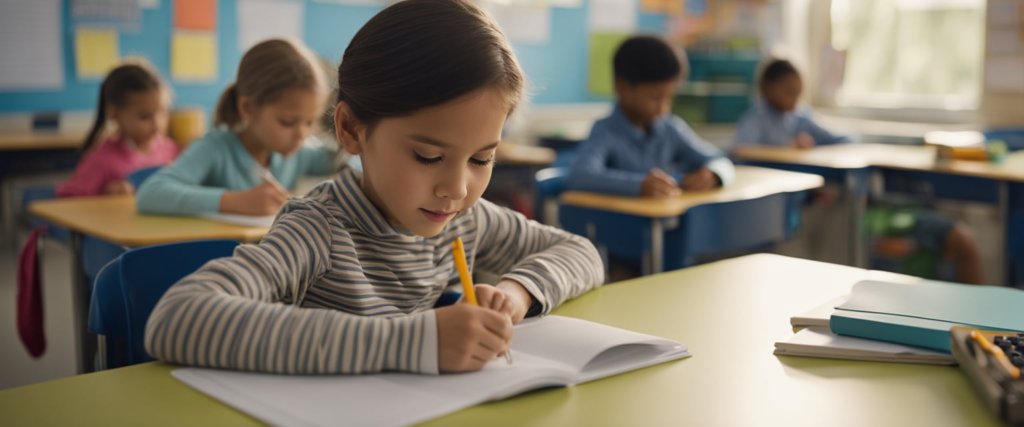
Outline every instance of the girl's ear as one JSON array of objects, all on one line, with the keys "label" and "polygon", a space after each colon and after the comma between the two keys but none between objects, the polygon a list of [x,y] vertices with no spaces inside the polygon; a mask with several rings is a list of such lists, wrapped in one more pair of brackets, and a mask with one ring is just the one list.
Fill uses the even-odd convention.
[{"label": "girl's ear", "polygon": [[237,101],[237,110],[242,121],[240,122],[241,127],[246,127],[250,123],[256,115],[257,106],[252,97],[246,96],[238,96]]},{"label": "girl's ear", "polygon": [[345,101],[338,103],[334,111],[334,121],[337,140],[341,143],[342,147],[351,155],[357,155],[363,153],[365,146],[365,131],[366,127],[356,119],[350,108]]}]

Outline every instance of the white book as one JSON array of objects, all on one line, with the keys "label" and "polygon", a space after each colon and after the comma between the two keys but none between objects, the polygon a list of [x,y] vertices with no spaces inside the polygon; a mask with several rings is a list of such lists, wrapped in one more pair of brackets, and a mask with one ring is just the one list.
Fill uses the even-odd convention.
[{"label": "white book", "polygon": [[259,216],[253,216],[233,214],[215,213],[208,214],[203,214],[199,217],[213,221],[238,225],[253,227],[270,227],[277,215]]},{"label": "white book", "polygon": [[812,357],[836,359],[939,365],[954,365],[955,361],[951,355],[926,349],[898,344],[833,334],[826,328],[807,328],[798,332],[792,337],[786,341],[776,342],[774,354],[779,355]]},{"label": "white book", "polygon": [[844,295],[821,305],[800,315],[791,318],[791,325],[795,328],[817,327],[826,328],[830,328],[830,319],[835,310],[835,307],[842,305],[849,299],[849,295]]},{"label": "white book", "polygon": [[674,341],[582,320],[557,316],[548,316],[536,319],[529,319],[516,326],[511,346],[514,362],[509,366],[502,357],[496,359],[477,372],[461,374],[423,375],[404,373],[387,373],[371,375],[299,376],[265,374],[197,368],[186,368],[173,371],[171,375],[186,384],[262,421],[272,425],[305,426],[400,426],[422,422],[484,402],[502,399],[539,388],[570,386],[665,362],[691,356],[686,346]]}]

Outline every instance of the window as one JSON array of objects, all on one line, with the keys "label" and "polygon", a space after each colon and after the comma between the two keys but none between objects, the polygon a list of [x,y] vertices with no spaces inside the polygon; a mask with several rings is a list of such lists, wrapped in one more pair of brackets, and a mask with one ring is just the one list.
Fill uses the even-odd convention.
[{"label": "window", "polygon": [[985,0],[833,0],[831,7],[832,49],[846,52],[843,82],[836,95],[836,102],[843,106],[882,108],[923,108],[953,110],[972,110],[978,107],[983,76],[985,20]]}]

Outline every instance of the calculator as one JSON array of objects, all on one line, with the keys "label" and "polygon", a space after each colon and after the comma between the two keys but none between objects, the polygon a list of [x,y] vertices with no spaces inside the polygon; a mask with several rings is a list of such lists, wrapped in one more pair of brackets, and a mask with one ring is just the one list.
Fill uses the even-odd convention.
[{"label": "calculator", "polygon": [[950,330],[952,354],[962,370],[968,377],[988,409],[1006,423],[1016,425],[1024,425],[1024,333],[1010,332],[986,331],[964,326],[955,326]]}]

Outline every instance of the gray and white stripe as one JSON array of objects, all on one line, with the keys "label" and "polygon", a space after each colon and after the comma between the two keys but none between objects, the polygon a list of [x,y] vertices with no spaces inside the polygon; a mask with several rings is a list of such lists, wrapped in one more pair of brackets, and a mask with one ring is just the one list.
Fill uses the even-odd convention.
[{"label": "gray and white stripe", "polygon": [[157,359],[186,365],[289,374],[362,373],[389,371],[436,373],[436,325],[431,307],[446,288],[459,282],[451,257],[450,242],[461,236],[474,269],[497,273],[522,284],[541,305],[543,313],[603,283],[603,268],[598,253],[588,240],[529,220],[519,214],[482,200],[451,222],[440,235],[424,238],[393,228],[361,191],[356,170],[346,169],[334,180],[321,184],[304,197],[288,202],[260,244],[239,246],[232,257],[214,260],[173,286],[156,306],[146,327],[146,350]]}]

